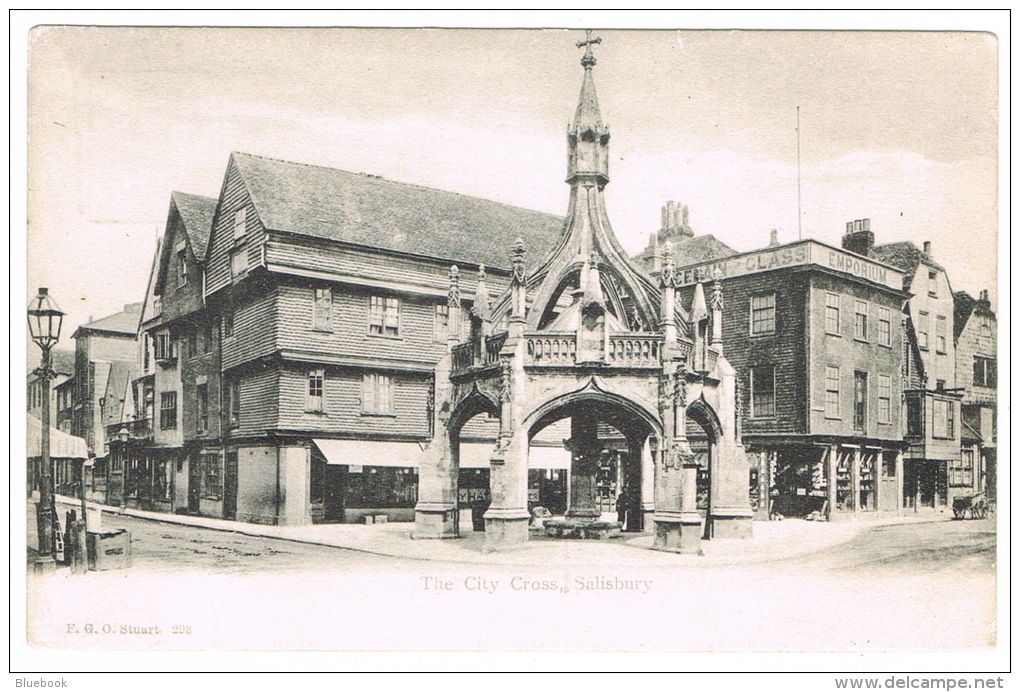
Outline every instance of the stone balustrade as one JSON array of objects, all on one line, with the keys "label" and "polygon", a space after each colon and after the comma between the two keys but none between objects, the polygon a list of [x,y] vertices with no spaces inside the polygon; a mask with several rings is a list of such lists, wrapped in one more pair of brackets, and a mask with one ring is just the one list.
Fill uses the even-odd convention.
[{"label": "stone balustrade", "polygon": [[650,366],[654,367],[660,364],[662,337],[654,334],[612,334],[609,339],[609,346],[607,356],[607,362],[614,365],[625,366]]},{"label": "stone balustrade", "polygon": [[544,365],[571,365],[575,364],[576,348],[576,333],[558,333],[542,332],[526,335],[526,359],[529,364]]}]

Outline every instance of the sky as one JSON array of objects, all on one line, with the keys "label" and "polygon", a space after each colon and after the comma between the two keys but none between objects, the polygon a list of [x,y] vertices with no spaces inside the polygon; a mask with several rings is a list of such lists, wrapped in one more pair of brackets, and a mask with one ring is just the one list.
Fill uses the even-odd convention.
[{"label": "sky", "polygon": [[[567,206],[565,127],[573,114],[582,80],[580,30],[132,28],[38,27],[28,35],[28,261],[24,301],[44,285],[66,313],[64,348],[77,325],[143,300],[157,237],[164,229],[172,190],[217,197],[230,151],[237,151],[361,172],[563,215]],[[838,246],[847,221],[869,217],[878,242],[931,240],[935,259],[946,267],[954,290],[990,290],[996,306],[998,137],[997,37],[975,32],[646,31],[597,30],[595,80],[602,113],[611,130],[608,214],[623,247],[637,254],[659,226],[661,206],[670,199],[689,205],[691,227],[743,251],[765,246],[774,227],[783,243],[803,236]],[[800,224],[798,220],[798,106],[800,129]]]}]

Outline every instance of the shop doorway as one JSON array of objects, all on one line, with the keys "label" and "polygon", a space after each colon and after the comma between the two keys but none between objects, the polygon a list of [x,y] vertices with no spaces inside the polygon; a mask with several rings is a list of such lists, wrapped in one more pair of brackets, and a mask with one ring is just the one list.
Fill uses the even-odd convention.
[{"label": "shop doorway", "polygon": [[904,506],[919,511],[934,511],[944,508],[946,503],[946,466],[945,462],[929,460],[915,460],[905,464],[904,491]]}]

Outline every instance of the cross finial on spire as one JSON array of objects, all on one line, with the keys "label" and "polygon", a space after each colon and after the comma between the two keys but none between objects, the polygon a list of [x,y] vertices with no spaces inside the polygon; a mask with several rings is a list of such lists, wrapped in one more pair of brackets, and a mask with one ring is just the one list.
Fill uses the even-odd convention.
[{"label": "cross finial on spire", "polygon": [[596,59],[591,50],[592,45],[601,43],[601,37],[592,38],[592,30],[586,30],[586,39],[576,43],[578,48],[585,47],[585,54],[582,56],[581,63],[585,69],[589,69],[596,64]]}]

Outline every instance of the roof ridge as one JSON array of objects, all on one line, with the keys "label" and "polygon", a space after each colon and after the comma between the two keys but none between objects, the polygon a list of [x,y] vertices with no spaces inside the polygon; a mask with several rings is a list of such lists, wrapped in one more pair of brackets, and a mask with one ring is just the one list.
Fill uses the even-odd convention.
[{"label": "roof ridge", "polygon": [[361,172],[356,172],[324,165],[293,161],[251,153],[236,151],[231,154],[252,158],[298,166],[335,172],[351,176],[356,176],[372,180],[378,180],[388,183],[405,187],[456,196],[488,203],[508,208],[547,216],[554,219],[563,220],[563,216],[548,212],[528,208],[489,199],[485,197],[413,183],[395,180],[376,174]]},{"label": "roof ridge", "polygon": [[199,194],[195,193],[187,192],[180,190],[173,190],[171,193],[172,196],[181,195],[198,198],[214,202],[214,203],[218,201],[217,198]]}]

